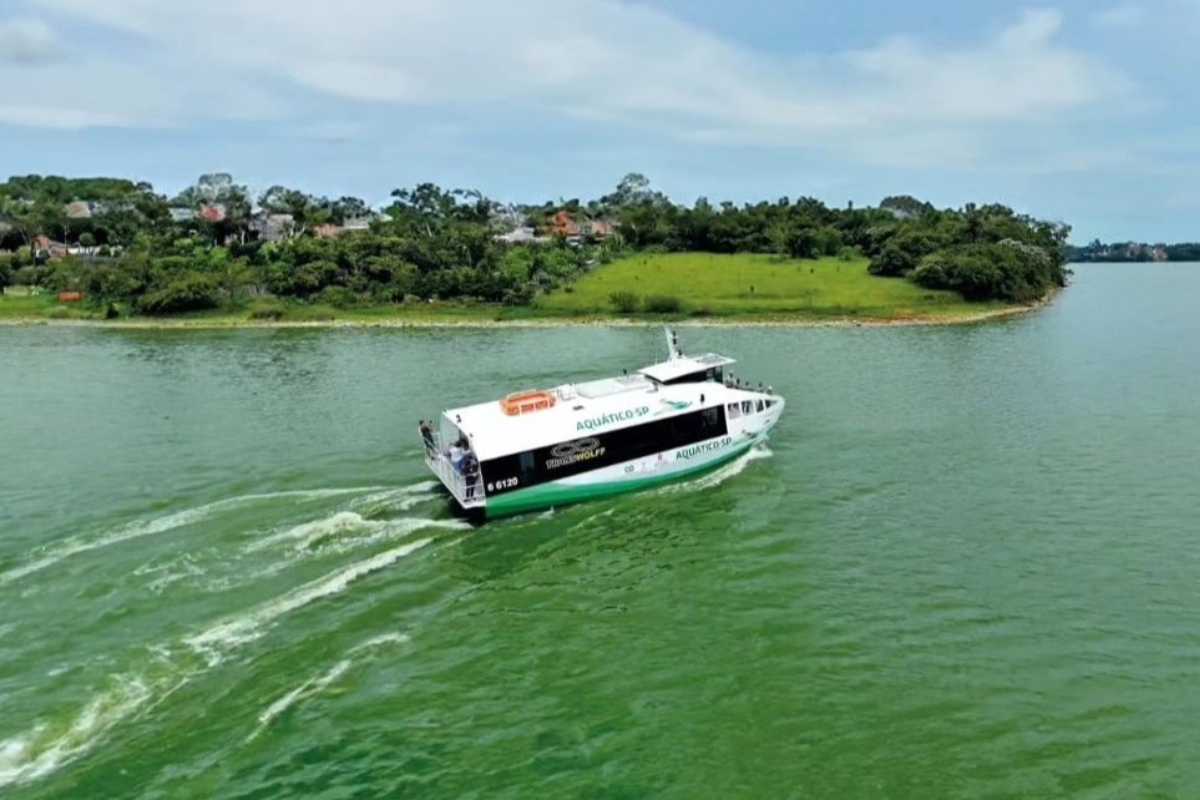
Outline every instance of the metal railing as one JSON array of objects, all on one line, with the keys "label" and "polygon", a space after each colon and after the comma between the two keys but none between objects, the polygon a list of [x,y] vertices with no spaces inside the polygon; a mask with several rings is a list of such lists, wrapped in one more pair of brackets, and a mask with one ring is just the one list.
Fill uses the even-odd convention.
[{"label": "metal railing", "polygon": [[478,472],[473,476],[467,476],[452,464],[439,432],[432,433],[433,448],[423,441],[426,451],[425,460],[431,470],[465,509],[485,505],[484,485]]}]

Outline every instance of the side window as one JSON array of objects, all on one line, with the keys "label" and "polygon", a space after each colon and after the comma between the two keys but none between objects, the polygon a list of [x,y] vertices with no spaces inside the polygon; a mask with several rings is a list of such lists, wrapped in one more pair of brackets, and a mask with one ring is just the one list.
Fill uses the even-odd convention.
[{"label": "side window", "polygon": [[704,426],[707,428],[716,428],[720,422],[720,408],[716,407],[704,409],[703,416]]},{"label": "side window", "polygon": [[756,412],[762,412],[764,409],[764,402],[761,400],[756,400]]},{"label": "side window", "polygon": [[752,413],[752,401],[742,401],[741,406],[741,410],[743,414],[747,415]]}]

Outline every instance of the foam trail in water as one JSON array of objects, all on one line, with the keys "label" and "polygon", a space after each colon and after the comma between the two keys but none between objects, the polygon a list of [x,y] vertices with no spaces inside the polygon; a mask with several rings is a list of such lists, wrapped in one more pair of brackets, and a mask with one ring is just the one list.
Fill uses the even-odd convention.
[{"label": "foam trail in water", "polygon": [[[247,553],[258,552],[274,545],[290,544],[293,555],[302,555],[312,552],[325,542],[330,541],[329,551],[344,552],[389,539],[394,539],[423,528],[465,529],[471,526],[464,521],[455,519],[403,518],[387,520],[369,520],[356,513],[343,511],[322,519],[300,524],[277,532],[247,545],[243,551]],[[266,573],[258,573],[255,577],[276,572],[287,565],[288,561],[276,561]],[[369,534],[364,537],[356,534]]]},{"label": "foam trail in water", "polygon": [[48,726],[42,723],[25,736],[19,736],[0,742],[0,787],[18,783],[26,783],[47,776],[64,763],[80,755],[111,727],[135,711],[152,697],[151,689],[140,678],[121,678],[115,687],[98,695],[74,718],[65,732],[58,736],[46,747],[34,752],[39,739],[43,738]]},{"label": "foam trail in water", "polygon": [[397,632],[374,637],[351,648],[344,657],[322,674],[310,678],[274,702],[258,716],[260,726],[248,737],[247,741],[253,740],[277,718],[297,703],[314,696],[326,689],[348,671],[356,662],[353,656],[366,652],[385,644],[397,644],[409,641],[409,637],[402,633]]},{"label": "foam trail in water", "polygon": [[410,641],[410,637],[406,634],[401,632],[392,632],[373,637],[350,649],[349,653],[352,655],[361,652],[372,649],[385,644],[401,644]]},{"label": "foam trail in water", "polygon": [[667,485],[656,490],[655,493],[661,495],[709,489],[719,485],[743,472],[749,464],[755,461],[771,457],[773,453],[764,444],[751,448],[744,454],[713,471],[693,480]]},{"label": "foam trail in water", "polygon": [[205,668],[195,666],[195,654],[201,655],[208,667],[217,665],[237,647],[264,634],[268,626],[284,615],[325,597],[340,593],[357,579],[390,565],[430,543],[433,539],[427,538],[391,549],[341,569],[183,640],[193,655],[188,657],[162,645],[150,648],[153,660],[140,674],[117,676],[115,687],[100,693],[73,719],[65,732],[59,734],[43,722],[24,734],[0,741],[0,789],[11,784],[26,783],[46,776],[93,747],[108,730],[152,701],[160,702]]},{"label": "foam trail in water", "polygon": [[377,529],[385,523],[367,520],[355,512],[342,511],[328,517],[303,523],[287,528],[254,541],[245,547],[244,551],[248,553],[260,551],[281,543],[299,542],[301,547],[306,547],[315,542],[338,533],[359,529],[371,530]]},{"label": "foam trail in water", "polygon": [[412,495],[431,494],[439,485],[438,481],[429,480],[398,487],[388,487],[356,499],[354,504],[366,504],[383,502],[400,497]]},{"label": "foam trail in water", "polygon": [[396,512],[406,512],[418,506],[438,500],[438,495],[434,490],[439,484],[431,481],[399,489],[371,494],[363,497],[356,498],[349,504],[349,508],[368,516],[374,516]]},{"label": "foam trail in water", "polygon": [[432,538],[425,538],[383,552],[291,591],[254,609],[185,639],[186,644],[207,660],[210,667],[219,664],[233,648],[259,638],[273,621],[320,598],[341,592],[351,583],[361,577],[390,565],[430,543]]},{"label": "foam trail in water", "polygon": [[323,690],[335,681],[351,667],[352,663],[351,659],[343,659],[335,664],[331,669],[318,677],[308,679],[301,685],[270,705],[266,710],[259,715],[260,727],[251,737],[252,739],[262,729],[297,702],[313,695]]},{"label": "foam trail in water", "polygon": [[615,507],[611,507],[606,510],[589,516],[572,526],[569,530],[574,531],[583,528],[592,523],[602,518],[609,517],[613,514],[616,509]]},{"label": "foam trail in water", "polygon": [[161,565],[153,566],[153,562],[148,562],[134,571],[134,576],[157,576],[148,584],[148,588],[156,594],[161,595],[168,587],[177,582],[189,578],[196,578],[205,574],[205,568],[197,563],[197,557],[190,553],[185,553]]},{"label": "foam trail in water", "polygon": [[386,488],[373,486],[338,489],[296,490],[271,493],[245,495],[224,499],[193,508],[183,510],[143,522],[133,523],[94,539],[74,537],[52,546],[43,552],[40,558],[0,574],[0,586],[37,572],[71,556],[130,540],[159,534],[198,522],[225,509],[262,500],[289,498],[312,500],[348,494],[357,494]]}]

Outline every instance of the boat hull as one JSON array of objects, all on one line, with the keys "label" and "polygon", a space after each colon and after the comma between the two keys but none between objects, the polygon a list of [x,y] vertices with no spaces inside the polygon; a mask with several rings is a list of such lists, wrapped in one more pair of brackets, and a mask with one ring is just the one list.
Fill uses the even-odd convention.
[{"label": "boat hull", "polygon": [[608,468],[489,497],[485,506],[470,510],[478,520],[489,520],[646,490],[698,476],[731,462],[767,439],[765,435],[740,438],[725,437]]}]

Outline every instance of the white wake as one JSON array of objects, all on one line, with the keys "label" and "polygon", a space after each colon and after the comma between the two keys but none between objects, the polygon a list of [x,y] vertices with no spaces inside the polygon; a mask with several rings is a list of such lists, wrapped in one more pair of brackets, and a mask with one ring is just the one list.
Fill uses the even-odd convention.
[{"label": "white wake", "polygon": [[72,537],[34,552],[34,560],[0,574],[0,585],[4,585],[40,571],[70,557],[131,540],[160,534],[196,523],[227,509],[259,501],[286,498],[302,500],[314,500],[343,495],[377,491],[387,487],[372,486],[351,488],[283,491],[273,493],[253,494],[227,498],[146,521],[133,523],[94,538]]},{"label": "white wake", "polygon": [[[343,592],[355,581],[393,564],[430,544],[431,537],[406,543],[347,566],[182,639],[183,649],[176,644],[160,644],[150,648],[151,660],[137,673],[113,676],[113,686],[98,693],[65,727],[41,722],[25,733],[0,741],[0,790],[9,785],[22,784],[42,778],[93,748],[112,727],[170,695],[200,673],[221,663],[237,648],[264,635],[271,625],[282,617],[316,601]],[[394,633],[363,643],[372,646],[397,639]],[[336,679],[339,672],[327,678],[326,684]]]},{"label": "white wake", "polygon": [[773,453],[764,443],[751,448],[745,453],[718,468],[695,479],[682,481],[660,487],[651,492],[657,495],[665,495],[683,492],[690,492],[711,489],[740,474],[753,462],[772,457]]},{"label": "white wake", "polygon": [[276,719],[299,702],[319,694],[339,679],[357,663],[356,656],[366,653],[386,644],[399,644],[409,641],[409,637],[404,633],[395,632],[374,637],[351,648],[343,657],[327,670],[309,678],[268,706],[259,716],[259,727],[248,737],[248,741],[253,740]]}]

